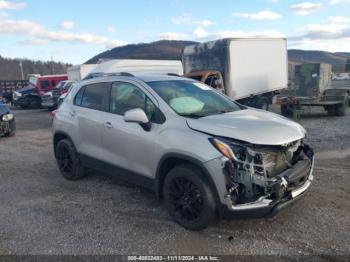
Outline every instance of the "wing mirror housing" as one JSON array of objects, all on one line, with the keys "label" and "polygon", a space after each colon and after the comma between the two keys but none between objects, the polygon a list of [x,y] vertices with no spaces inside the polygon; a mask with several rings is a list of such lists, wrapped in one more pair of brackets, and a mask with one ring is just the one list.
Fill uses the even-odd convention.
[{"label": "wing mirror housing", "polygon": [[124,113],[124,121],[130,123],[136,123],[140,124],[142,128],[146,131],[150,131],[151,129],[151,124],[146,114],[143,109],[138,108],[130,110]]}]

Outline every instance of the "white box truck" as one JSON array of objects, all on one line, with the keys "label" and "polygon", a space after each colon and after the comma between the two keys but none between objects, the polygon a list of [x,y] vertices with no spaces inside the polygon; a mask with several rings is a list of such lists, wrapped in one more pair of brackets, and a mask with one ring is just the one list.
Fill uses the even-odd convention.
[{"label": "white box truck", "polygon": [[76,65],[68,68],[67,70],[68,80],[74,82],[79,81],[83,79],[93,71],[97,66],[97,64],[83,64],[81,65]]},{"label": "white box truck", "polygon": [[169,74],[183,75],[183,67],[181,61],[165,60],[144,60],[122,59],[113,59],[115,60],[110,60],[97,64],[96,68],[89,73],[92,74],[96,74],[103,73],[108,74],[124,72],[134,74],[132,73],[151,74],[166,74],[171,73]]},{"label": "white box truck", "polygon": [[185,76],[201,81],[215,88],[220,90],[233,99],[243,104],[250,106],[267,110],[272,102],[273,97],[282,89],[287,88],[288,82],[288,62],[287,43],[286,39],[275,39],[255,38],[243,39],[239,38],[233,39],[232,38],[213,41],[190,46],[186,47],[183,52],[182,57]]}]

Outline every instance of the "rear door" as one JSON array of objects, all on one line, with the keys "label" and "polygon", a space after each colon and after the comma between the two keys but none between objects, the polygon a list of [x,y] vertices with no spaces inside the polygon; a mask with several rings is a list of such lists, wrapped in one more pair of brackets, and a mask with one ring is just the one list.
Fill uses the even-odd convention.
[{"label": "rear door", "polygon": [[[158,117],[160,113],[157,109],[157,103],[155,99],[145,93],[141,86],[134,82],[120,81],[112,83],[110,95],[110,100],[109,113],[104,115],[105,126],[102,133],[103,153],[103,157],[105,161],[111,164],[148,177],[152,177],[155,160],[155,151],[158,126],[161,122]],[[128,123],[124,121],[124,116],[125,112],[134,108],[139,108],[143,109],[152,123],[152,127],[150,131],[145,131],[138,123]]]},{"label": "rear door", "polygon": [[74,117],[78,123],[78,128],[80,136],[78,145],[76,145],[79,153],[97,159],[102,160],[102,152],[101,145],[102,147],[101,133],[103,129],[103,118],[102,116],[108,108],[108,95],[110,87],[110,83],[95,83],[97,84],[92,84],[82,87],[74,99],[74,110],[70,113],[72,117]]}]

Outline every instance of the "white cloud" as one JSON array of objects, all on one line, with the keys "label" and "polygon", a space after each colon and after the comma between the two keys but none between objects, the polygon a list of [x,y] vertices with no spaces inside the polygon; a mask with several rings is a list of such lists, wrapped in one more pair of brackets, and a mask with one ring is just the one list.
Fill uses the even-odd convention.
[{"label": "white cloud", "polygon": [[323,50],[331,52],[350,52],[350,48],[349,44],[350,40],[350,36],[349,38],[340,39],[335,42],[334,40],[328,39],[321,40],[309,39],[304,39],[297,41],[289,41],[289,48],[297,49],[316,50]]},{"label": "white cloud", "polygon": [[297,37],[293,37],[289,38],[289,45],[294,48],[307,49],[321,50],[325,50],[333,52],[338,51],[350,51],[350,18],[346,17],[334,16],[329,18],[322,23],[316,24],[309,24],[306,26],[306,30],[304,34]]},{"label": "white cloud", "polygon": [[73,29],[75,25],[73,21],[63,21],[61,24],[61,28],[67,30]]},{"label": "white cloud", "polygon": [[36,38],[30,38],[19,42],[21,44],[26,45],[30,45],[39,46],[48,44],[48,41],[44,39]]},{"label": "white cloud", "polygon": [[26,20],[0,20],[0,33],[17,34],[30,34],[32,35],[39,34],[45,31],[44,27],[42,25]]},{"label": "white cloud", "polygon": [[116,31],[115,27],[111,26],[109,26],[108,28],[107,26],[107,31],[111,33],[115,33]]},{"label": "white cloud", "polygon": [[301,15],[304,16],[308,15],[317,10],[321,9],[323,6],[323,4],[321,3],[304,2],[302,3],[289,6],[289,9],[294,13],[297,15]]},{"label": "white cloud", "polygon": [[4,12],[0,12],[0,19],[3,19],[8,17],[9,16],[8,13]]},{"label": "white cloud", "polygon": [[160,34],[160,38],[166,40],[180,40],[187,39],[189,35],[175,32],[167,32],[165,33]]},{"label": "white cloud", "polygon": [[13,2],[4,0],[0,0],[0,10],[11,10],[22,9],[26,7],[28,5],[24,2]]},{"label": "white cloud", "polygon": [[332,23],[339,23],[337,24],[341,23],[339,24],[346,23],[350,23],[350,17],[336,16],[332,16],[327,19]]},{"label": "white cloud", "polygon": [[216,23],[210,20],[205,19],[205,20],[196,21],[196,23],[197,23],[202,26],[210,26],[216,24]]},{"label": "white cloud", "polygon": [[13,34],[17,35],[30,36],[30,38],[26,40],[22,41],[22,43],[29,44],[41,45],[45,43],[52,42],[64,42],[77,43],[96,44],[100,44],[104,45],[108,48],[110,48],[127,44],[126,42],[119,40],[111,39],[107,37],[100,36],[88,33],[78,33],[66,31],[52,31],[48,30],[40,24],[36,23],[26,20],[8,20],[0,20],[0,34]]},{"label": "white cloud", "polygon": [[256,31],[251,32],[238,30],[238,31],[225,30],[223,31],[219,31],[216,35],[217,38],[250,38],[254,37],[263,38],[281,38],[286,36],[282,33],[278,31],[272,30]]},{"label": "white cloud", "polygon": [[342,4],[346,3],[350,3],[350,0],[330,0],[329,3],[331,5]]},{"label": "white cloud", "polygon": [[196,28],[193,32],[193,35],[195,39],[204,39],[206,38],[211,34],[209,33],[202,28],[200,27]]},{"label": "white cloud", "polygon": [[176,17],[172,18],[171,21],[176,24],[179,25],[189,25],[196,24],[202,26],[210,26],[216,24],[216,23],[208,19],[201,20],[197,20],[193,19],[191,14],[183,14],[183,15]]},{"label": "white cloud", "polygon": [[235,13],[232,15],[239,17],[254,20],[274,20],[282,18],[282,15],[279,14],[271,11],[269,10],[263,10],[256,13]]}]

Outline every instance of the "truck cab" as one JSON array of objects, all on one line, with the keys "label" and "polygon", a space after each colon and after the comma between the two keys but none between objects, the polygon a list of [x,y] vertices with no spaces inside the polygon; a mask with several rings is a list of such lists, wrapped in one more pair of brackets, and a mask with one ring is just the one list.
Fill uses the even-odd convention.
[{"label": "truck cab", "polygon": [[202,71],[198,71],[189,73],[184,76],[201,82],[202,82],[223,93],[225,93],[224,83],[222,74],[218,71],[208,70],[204,70]]}]

